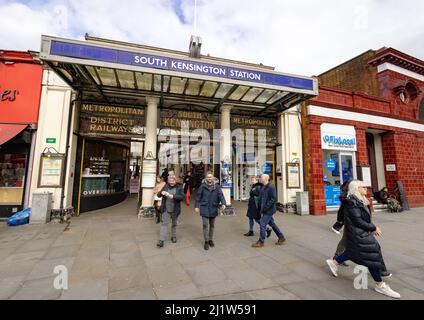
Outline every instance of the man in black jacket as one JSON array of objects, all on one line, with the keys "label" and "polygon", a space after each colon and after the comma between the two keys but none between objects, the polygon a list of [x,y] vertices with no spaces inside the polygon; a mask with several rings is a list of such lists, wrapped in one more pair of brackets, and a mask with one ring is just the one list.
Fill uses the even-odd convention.
[{"label": "man in black jacket", "polygon": [[261,178],[263,185],[260,192],[260,203],[261,201],[260,212],[261,217],[260,220],[260,237],[257,243],[253,244],[252,247],[258,248],[264,246],[264,242],[266,237],[266,228],[268,224],[271,227],[278,237],[278,242],[277,240],[276,245],[281,245],[285,242],[285,238],[283,234],[274,221],[273,216],[276,212],[276,208],[277,196],[275,187],[270,183],[270,178],[268,174],[264,174]]},{"label": "man in black jacket", "polygon": [[171,174],[168,178],[168,182],[163,188],[157,195],[159,198],[163,198],[161,208],[162,220],[163,222],[160,231],[160,237],[159,241],[157,245],[160,248],[164,246],[164,242],[167,235],[168,230],[168,226],[172,219],[172,235],[171,239],[173,243],[177,242],[176,234],[177,220],[181,212],[181,201],[183,201],[184,197],[182,186],[176,183],[176,177]]}]

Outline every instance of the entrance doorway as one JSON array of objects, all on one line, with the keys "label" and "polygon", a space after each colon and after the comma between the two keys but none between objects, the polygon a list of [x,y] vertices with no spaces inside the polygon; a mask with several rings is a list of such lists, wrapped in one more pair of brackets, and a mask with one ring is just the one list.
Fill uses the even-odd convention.
[{"label": "entrance doorway", "polygon": [[371,178],[372,188],[373,192],[379,191],[377,171],[376,150],[374,140],[374,134],[372,133],[367,132],[366,135],[366,140],[367,152],[370,166],[371,174]]},{"label": "entrance doorway", "polygon": [[340,192],[341,194],[340,186],[345,182],[357,178],[356,169],[356,157],[354,152],[343,152],[336,150],[323,150],[323,163],[325,198],[327,207],[338,207],[340,204]]},{"label": "entrance doorway", "polygon": [[276,175],[275,168],[276,153],[274,147],[268,147],[266,150],[266,155],[263,163],[259,163],[257,154],[253,153],[242,153],[237,155],[237,152],[233,157],[234,160],[237,156],[242,160],[238,165],[236,159],[234,162],[234,171],[233,198],[237,201],[244,201],[249,199],[249,194],[251,187],[251,177],[266,174],[270,175],[270,180],[275,186],[275,179]]}]

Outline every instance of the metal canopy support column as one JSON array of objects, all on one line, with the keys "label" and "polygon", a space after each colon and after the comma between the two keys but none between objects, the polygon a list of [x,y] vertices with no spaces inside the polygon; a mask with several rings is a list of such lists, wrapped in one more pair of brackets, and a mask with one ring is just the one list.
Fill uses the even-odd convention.
[{"label": "metal canopy support column", "polygon": [[[222,190],[227,204],[227,207],[224,214],[232,215],[235,213],[234,209],[231,205],[231,191],[233,179],[234,179],[232,167],[232,140],[231,129],[230,112],[233,107],[230,105],[223,105],[220,110],[221,112],[221,128],[220,151],[221,179]],[[223,173],[224,172],[229,175],[224,178]]]},{"label": "metal canopy support column", "polygon": [[157,158],[157,131],[158,109],[158,105],[160,101],[159,97],[149,96],[145,98],[147,103],[146,126],[146,134],[143,157],[142,187],[142,203],[139,212],[139,217],[150,217],[154,216],[155,212],[153,205],[154,196],[153,191],[156,181],[156,172],[158,163]]}]

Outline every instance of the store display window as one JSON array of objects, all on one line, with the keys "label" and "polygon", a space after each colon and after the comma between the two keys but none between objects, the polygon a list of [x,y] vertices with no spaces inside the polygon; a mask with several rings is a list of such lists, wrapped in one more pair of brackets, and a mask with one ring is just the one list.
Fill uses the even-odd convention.
[{"label": "store display window", "polygon": [[81,193],[82,197],[105,195],[124,192],[126,190],[127,178],[127,174],[126,176],[129,152],[129,148],[121,145],[102,141],[94,141],[86,140],[85,149],[83,160],[83,171]]},{"label": "store display window", "polygon": [[20,154],[0,153],[0,205],[20,205],[22,202],[23,193],[26,168],[27,163],[25,154]]}]

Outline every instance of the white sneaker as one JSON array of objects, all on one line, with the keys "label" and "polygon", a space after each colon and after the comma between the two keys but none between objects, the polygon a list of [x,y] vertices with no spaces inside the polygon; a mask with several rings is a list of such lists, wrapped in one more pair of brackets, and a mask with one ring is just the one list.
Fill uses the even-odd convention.
[{"label": "white sneaker", "polygon": [[336,263],[335,263],[333,259],[330,259],[326,260],[326,261],[333,275],[336,277],[338,276],[338,267]]},{"label": "white sneaker", "polygon": [[337,234],[340,235],[341,233],[341,232],[337,230],[333,227],[330,229]]},{"label": "white sneaker", "polygon": [[399,293],[391,289],[387,284],[383,282],[381,286],[377,285],[376,284],[375,291],[377,291],[377,292],[393,298],[400,299],[401,297]]}]

